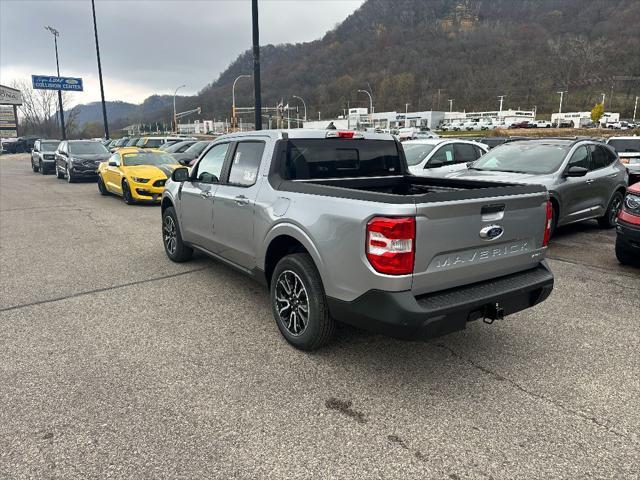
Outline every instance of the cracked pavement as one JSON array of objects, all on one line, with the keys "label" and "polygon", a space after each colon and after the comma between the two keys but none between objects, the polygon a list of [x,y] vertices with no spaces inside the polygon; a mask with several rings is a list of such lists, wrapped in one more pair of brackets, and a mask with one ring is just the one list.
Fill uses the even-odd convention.
[{"label": "cracked pavement", "polygon": [[403,342],[342,326],[333,345],[312,355],[294,350],[279,336],[263,287],[205,256],[179,266],[167,260],[162,249],[158,206],[126,206],[119,198],[100,196],[94,183],[71,184],[30,172],[27,155],[2,155],[0,163],[0,479],[45,478],[221,478],[557,479],[631,479],[640,472],[640,340],[640,269],[617,265],[613,251],[614,231],[601,231],[591,222],[558,230],[548,256],[557,281],[553,295],[543,304],[490,325],[475,321],[464,331],[425,342]]}]

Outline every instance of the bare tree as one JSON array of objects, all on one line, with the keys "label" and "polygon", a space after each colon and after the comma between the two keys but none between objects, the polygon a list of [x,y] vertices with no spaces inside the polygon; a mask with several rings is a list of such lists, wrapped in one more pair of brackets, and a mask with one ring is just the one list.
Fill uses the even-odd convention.
[{"label": "bare tree", "polygon": [[[21,91],[22,95],[23,104],[18,107],[22,131],[29,134],[34,134],[51,138],[56,137],[59,133],[58,102],[57,91],[53,90],[35,89],[26,81],[22,80],[12,82],[12,87]],[[67,130],[70,131],[74,129],[76,116],[72,113],[66,119]],[[62,92],[63,108],[67,109],[66,107],[70,100],[68,92]]]}]

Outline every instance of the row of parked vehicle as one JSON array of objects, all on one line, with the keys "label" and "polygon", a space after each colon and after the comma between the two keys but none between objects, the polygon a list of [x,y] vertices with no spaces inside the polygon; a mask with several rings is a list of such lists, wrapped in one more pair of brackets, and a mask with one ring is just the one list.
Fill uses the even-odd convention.
[{"label": "row of parked vehicle", "polygon": [[55,171],[59,178],[72,182],[83,177],[95,179],[101,195],[120,195],[127,203],[152,202],[161,204],[163,246],[169,259],[177,262],[188,261],[195,250],[210,255],[265,283],[269,289],[274,318],[283,336],[295,347],[311,351],[329,342],[336,320],[401,337],[433,336],[464,328],[467,322],[481,317],[492,321],[544,301],[552,290],[553,277],[544,261],[547,243],[558,226],[595,218],[602,228],[618,227],[616,253],[621,263],[634,262],[640,253],[640,185],[628,188],[629,167],[621,163],[616,144],[583,138],[548,138],[508,141],[493,148],[480,142],[450,138],[425,138],[400,142],[390,134],[300,129],[229,134],[206,142],[198,157],[185,168],[175,157],[198,145],[198,140],[165,138],[157,148],[145,148],[151,137],[130,146],[99,142],[37,140],[31,160],[34,171]]},{"label": "row of parked vehicle", "polygon": [[445,131],[483,131],[499,129],[528,128],[550,128],[554,126],[551,122],[543,120],[527,120],[514,122],[502,121],[494,121],[491,119],[472,119],[465,121],[446,122],[441,125],[440,130]]}]

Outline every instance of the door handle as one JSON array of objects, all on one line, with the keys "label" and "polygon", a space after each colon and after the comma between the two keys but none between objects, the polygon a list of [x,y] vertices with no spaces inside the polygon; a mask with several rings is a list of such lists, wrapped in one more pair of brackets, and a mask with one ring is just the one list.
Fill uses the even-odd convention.
[{"label": "door handle", "polygon": [[206,199],[212,197],[212,196],[211,192],[207,190],[204,190],[200,192],[200,195],[201,197]]},{"label": "door handle", "polygon": [[249,199],[243,195],[238,195],[240,196],[236,196],[234,200],[237,205],[242,206],[246,205],[249,203]]},{"label": "door handle", "polygon": [[619,175],[616,173],[612,174],[609,174],[608,177],[611,178],[615,178]]},{"label": "door handle", "polygon": [[594,179],[587,179],[586,182],[586,184],[590,184],[594,182]]}]

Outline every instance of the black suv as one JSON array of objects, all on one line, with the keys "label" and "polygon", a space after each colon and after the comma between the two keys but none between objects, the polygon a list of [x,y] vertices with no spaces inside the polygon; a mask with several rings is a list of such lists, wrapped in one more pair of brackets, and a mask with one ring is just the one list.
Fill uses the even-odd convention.
[{"label": "black suv", "polygon": [[82,178],[97,179],[97,169],[100,162],[107,161],[111,154],[107,148],[99,141],[83,140],[60,141],[56,154],[55,166],[56,170],[57,178],[62,179],[66,177],[67,181],[70,183]]}]

